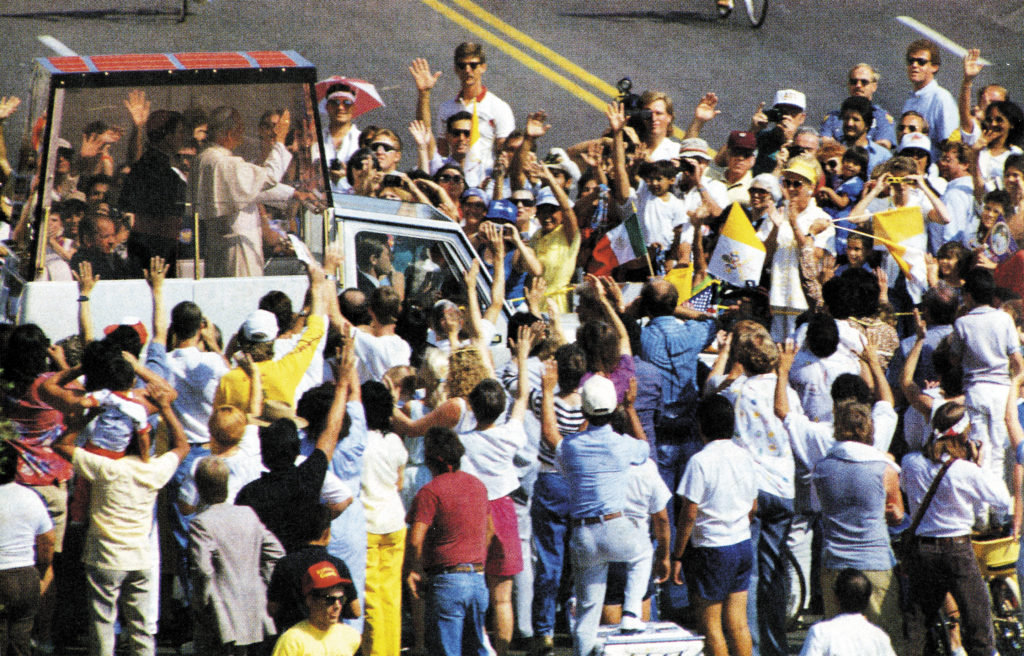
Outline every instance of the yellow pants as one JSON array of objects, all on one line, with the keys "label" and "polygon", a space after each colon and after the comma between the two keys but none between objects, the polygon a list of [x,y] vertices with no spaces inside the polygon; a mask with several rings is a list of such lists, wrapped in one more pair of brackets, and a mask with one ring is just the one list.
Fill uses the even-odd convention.
[{"label": "yellow pants", "polygon": [[367,534],[367,547],[365,595],[365,625],[363,639],[363,654],[370,656],[399,656],[401,647],[401,612],[402,574],[406,534],[406,528],[387,534]]}]

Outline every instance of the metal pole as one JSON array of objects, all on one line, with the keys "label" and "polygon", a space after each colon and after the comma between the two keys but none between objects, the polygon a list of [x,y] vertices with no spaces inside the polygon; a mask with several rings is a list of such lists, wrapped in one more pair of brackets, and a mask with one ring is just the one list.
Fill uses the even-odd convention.
[{"label": "metal pole", "polygon": [[199,226],[199,213],[197,211],[193,213],[193,232],[194,254],[194,280],[200,280],[200,275]]}]

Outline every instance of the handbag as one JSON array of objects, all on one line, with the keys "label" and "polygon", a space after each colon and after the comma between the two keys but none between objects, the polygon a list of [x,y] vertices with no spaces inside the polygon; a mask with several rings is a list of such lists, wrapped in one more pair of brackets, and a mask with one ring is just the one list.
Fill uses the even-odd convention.
[{"label": "handbag", "polygon": [[896,555],[901,564],[906,562],[916,545],[916,531],[933,499],[940,483],[955,459],[951,458],[944,463],[931,484],[914,517],[910,527],[903,532],[899,541]]}]

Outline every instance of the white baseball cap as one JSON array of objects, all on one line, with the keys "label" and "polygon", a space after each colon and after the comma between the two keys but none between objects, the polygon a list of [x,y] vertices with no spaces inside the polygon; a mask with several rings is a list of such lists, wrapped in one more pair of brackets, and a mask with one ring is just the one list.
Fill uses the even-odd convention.
[{"label": "white baseball cap", "polygon": [[262,343],[270,342],[274,340],[278,333],[278,326],[276,316],[267,310],[256,310],[246,318],[241,327],[241,331],[244,338],[249,342]]},{"label": "white baseball cap", "polygon": [[614,411],[617,405],[617,395],[614,385],[610,379],[600,375],[594,375],[585,382],[581,390],[583,413],[594,416],[607,415]]},{"label": "white baseball cap", "polygon": [[789,105],[798,107],[802,110],[806,110],[806,97],[804,93],[791,89],[783,89],[777,91],[775,95],[773,106],[784,105]]}]

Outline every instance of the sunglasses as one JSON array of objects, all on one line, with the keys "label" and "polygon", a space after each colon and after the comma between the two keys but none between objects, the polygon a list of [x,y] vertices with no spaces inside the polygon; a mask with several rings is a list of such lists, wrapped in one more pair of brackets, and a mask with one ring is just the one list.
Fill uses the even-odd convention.
[{"label": "sunglasses", "polygon": [[328,100],[328,104],[334,103],[347,108],[351,107],[356,102],[352,99],[346,99],[334,99]]},{"label": "sunglasses", "polygon": [[471,202],[463,201],[462,206],[463,210],[468,211],[481,211],[479,212],[486,211],[487,205],[481,202]]},{"label": "sunglasses", "polygon": [[450,129],[449,134],[454,137],[464,137],[468,138],[471,134],[471,130],[467,129]]},{"label": "sunglasses", "polygon": [[908,132],[912,133],[921,131],[919,126],[908,124],[906,125],[902,124],[897,127],[903,132]]},{"label": "sunglasses", "polygon": [[801,181],[792,179],[785,179],[781,182],[783,187],[792,189],[801,187],[805,186],[805,183]]},{"label": "sunglasses", "polygon": [[791,157],[799,155],[804,153],[808,151],[808,148],[795,145],[790,145],[786,147]]},{"label": "sunglasses", "polygon": [[850,86],[867,86],[873,83],[873,81],[867,79],[849,78],[848,82]]},{"label": "sunglasses", "polygon": [[906,64],[909,66],[915,64],[919,66],[925,66],[931,63],[930,59],[921,57],[906,57]]},{"label": "sunglasses", "polygon": [[375,142],[370,144],[370,148],[372,151],[383,150],[384,152],[388,152],[397,151],[398,147],[389,143],[385,142]]},{"label": "sunglasses", "polygon": [[462,62],[456,62],[455,66],[459,69],[466,69],[475,70],[483,63],[479,61],[464,61]]},{"label": "sunglasses", "polygon": [[461,183],[465,180],[462,176],[453,174],[443,174],[437,177],[437,181],[443,183]]},{"label": "sunglasses", "polygon": [[344,602],[344,594],[325,594],[323,595],[319,595],[318,597],[324,604],[328,606],[332,606],[335,604]]},{"label": "sunglasses", "polygon": [[731,156],[745,159],[754,156],[755,152],[754,150],[736,148],[728,149],[728,154]]},{"label": "sunglasses", "polygon": [[512,203],[518,206],[529,207],[535,207],[535,200],[521,198],[519,199],[511,199]]}]

